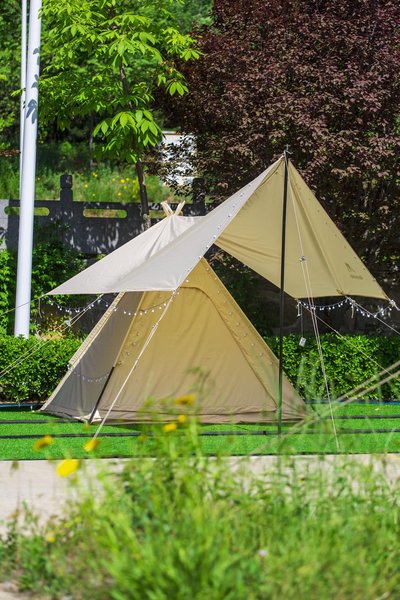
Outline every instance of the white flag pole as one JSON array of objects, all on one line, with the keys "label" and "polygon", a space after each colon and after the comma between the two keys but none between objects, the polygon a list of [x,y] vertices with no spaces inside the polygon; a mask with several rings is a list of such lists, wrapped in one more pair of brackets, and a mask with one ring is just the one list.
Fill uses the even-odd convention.
[{"label": "white flag pole", "polygon": [[27,0],[22,0],[21,7],[21,58],[20,87],[22,91],[20,101],[20,159],[19,163],[20,167],[20,188],[19,190],[21,199],[22,173],[23,142],[24,130],[24,120],[25,100],[26,94],[25,90],[26,86],[26,81],[27,37]]},{"label": "white flag pole", "polygon": [[25,102],[22,171],[20,207],[18,253],[17,280],[16,307],[14,334],[18,336],[29,337],[32,261],[33,231],[35,184],[38,107],[39,64],[40,52],[41,20],[39,16],[43,0],[30,0],[30,8],[26,83],[26,98]]}]

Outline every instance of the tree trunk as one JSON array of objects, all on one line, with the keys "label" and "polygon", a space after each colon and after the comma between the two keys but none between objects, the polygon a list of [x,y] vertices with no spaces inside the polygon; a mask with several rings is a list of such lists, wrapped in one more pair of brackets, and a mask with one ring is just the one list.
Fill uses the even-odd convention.
[{"label": "tree trunk", "polygon": [[136,164],[136,170],[139,184],[139,188],[141,207],[142,217],[145,230],[150,228],[151,224],[149,213],[147,190],[145,181],[143,164],[139,159]]}]

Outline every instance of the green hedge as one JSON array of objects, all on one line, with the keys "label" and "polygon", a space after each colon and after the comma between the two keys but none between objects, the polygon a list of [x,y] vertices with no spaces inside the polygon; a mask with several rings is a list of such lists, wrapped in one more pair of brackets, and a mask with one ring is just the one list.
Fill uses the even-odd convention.
[{"label": "green hedge", "polygon": [[[339,338],[332,334],[323,334],[321,338],[324,363],[332,397],[339,397],[400,359],[400,338],[396,337],[359,336],[346,336]],[[325,387],[315,338],[309,336],[304,347],[299,346],[300,335],[292,335],[285,338],[284,343],[284,369],[288,377],[305,399],[318,399],[326,397]],[[400,398],[400,377],[364,396],[367,398]],[[279,341],[277,337],[270,337],[265,340],[277,355]]]},{"label": "green hedge", "polygon": [[[82,341],[76,338],[53,340],[39,340],[33,337],[28,340],[0,334],[0,402],[16,402],[45,400],[66,371],[68,362]],[[22,356],[29,352],[23,360]]]},{"label": "green hedge", "polygon": [[[16,402],[40,400],[46,399],[66,371],[68,361],[81,343],[80,339],[74,338],[46,341],[40,341],[33,337],[28,340],[0,334],[0,400],[4,402]],[[349,336],[338,340],[334,335],[326,334],[321,337],[326,370],[333,398],[344,394],[379,371],[397,361],[400,356],[400,339],[396,337]],[[308,338],[304,348],[299,345],[299,335],[285,337],[284,346],[284,369],[289,378],[305,399],[318,399],[326,396],[315,338]],[[388,384],[365,396],[371,398],[400,398],[400,380],[394,380]],[[271,348],[278,353],[278,338],[265,338]],[[16,362],[29,350],[29,356],[17,364]],[[8,373],[1,374],[10,367]]]}]

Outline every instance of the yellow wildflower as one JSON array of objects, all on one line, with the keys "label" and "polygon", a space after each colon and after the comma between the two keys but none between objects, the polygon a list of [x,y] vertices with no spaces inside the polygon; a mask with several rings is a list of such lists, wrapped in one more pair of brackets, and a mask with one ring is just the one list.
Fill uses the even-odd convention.
[{"label": "yellow wildflower", "polygon": [[80,462],[78,459],[65,459],[58,465],[56,470],[57,474],[61,477],[67,477],[73,474],[78,470]]},{"label": "yellow wildflower", "polygon": [[93,171],[92,176],[96,178],[97,176],[98,178],[98,175],[95,171],[94,173]]},{"label": "yellow wildflower", "polygon": [[125,182],[125,179],[121,179],[120,182],[122,184],[126,183]]},{"label": "yellow wildflower", "polygon": [[88,188],[88,184],[84,184],[84,188],[87,189]]},{"label": "yellow wildflower", "polygon": [[45,539],[48,543],[54,543],[56,539],[55,534],[53,531],[51,531],[47,533]]},{"label": "yellow wildflower", "polygon": [[84,449],[86,452],[90,452],[94,450],[100,443],[100,440],[93,438],[84,445]]},{"label": "yellow wildflower", "polygon": [[177,424],[175,423],[168,423],[163,426],[163,431],[167,433],[169,433],[175,431],[177,428]]},{"label": "yellow wildflower", "polygon": [[187,416],[183,414],[182,414],[177,417],[177,419],[178,423],[183,425],[184,424],[185,424],[187,420]]},{"label": "yellow wildflower", "polygon": [[34,451],[39,450],[54,443],[54,441],[53,437],[49,435],[46,435],[36,441],[32,447]]},{"label": "yellow wildflower", "polygon": [[175,404],[179,405],[183,405],[190,406],[194,403],[195,399],[195,395],[194,394],[191,394],[187,395],[181,396],[175,399]]},{"label": "yellow wildflower", "polygon": [[123,194],[120,192],[119,191],[117,195],[120,196]]}]

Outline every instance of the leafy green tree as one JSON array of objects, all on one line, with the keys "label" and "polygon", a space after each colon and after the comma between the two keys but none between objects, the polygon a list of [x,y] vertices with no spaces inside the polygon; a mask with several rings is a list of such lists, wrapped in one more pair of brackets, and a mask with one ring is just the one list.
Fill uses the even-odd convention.
[{"label": "leafy green tree", "polygon": [[77,120],[95,118],[94,136],[101,141],[103,154],[135,164],[140,186],[143,215],[148,215],[147,197],[143,174],[142,158],[145,152],[158,144],[163,136],[154,101],[154,90],[164,88],[169,95],[184,95],[188,90],[183,76],[174,64],[177,59],[185,62],[199,57],[192,37],[181,33],[177,27],[175,18],[170,9],[178,3],[174,0],[44,0],[42,13],[43,33],[42,63],[44,67],[40,82],[41,96],[39,104],[43,120],[50,123],[55,117],[60,128],[70,128]]},{"label": "leafy green tree", "polygon": [[184,0],[183,2],[177,3],[175,7],[173,7],[171,11],[174,15],[181,29],[185,33],[200,27],[211,24],[211,20],[212,0]]},{"label": "leafy green tree", "polygon": [[20,73],[19,69],[20,55],[20,34],[21,12],[20,2],[17,0],[3,0],[0,12],[0,36],[1,40],[0,57],[0,151],[3,155],[4,150],[17,149],[19,144],[18,139],[18,132],[19,98],[13,94],[19,87],[19,83]]}]

